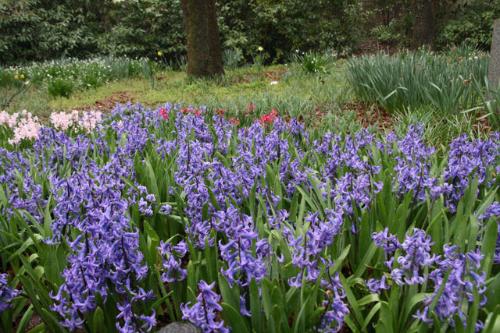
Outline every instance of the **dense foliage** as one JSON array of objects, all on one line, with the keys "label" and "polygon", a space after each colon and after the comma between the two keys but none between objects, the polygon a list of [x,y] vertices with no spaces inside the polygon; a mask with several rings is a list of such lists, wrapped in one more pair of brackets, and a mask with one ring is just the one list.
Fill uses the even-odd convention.
[{"label": "dense foliage", "polygon": [[481,49],[486,50],[490,49],[492,33],[491,29],[494,19],[500,18],[500,1],[493,1],[469,0],[465,6],[460,6],[455,9],[451,18],[443,26],[437,39],[437,44],[443,47],[450,45],[459,45],[465,42],[470,45],[473,45]]},{"label": "dense foliage", "polygon": [[[59,0],[5,0],[0,3],[0,64],[8,64],[68,57],[86,58],[97,55],[106,55],[155,58],[176,65],[185,57],[185,34],[180,0],[123,0],[119,1]],[[219,0],[217,4],[221,36],[225,52],[236,57],[235,63],[254,61],[258,47],[263,47],[266,61],[286,61],[295,50],[306,51],[323,51],[328,50],[332,53],[347,54],[364,45],[367,40],[375,40],[383,44],[398,46],[412,46],[413,28],[418,11],[412,4],[420,1],[368,0],[319,0],[309,1],[253,0],[249,1],[231,0]],[[449,1],[434,1],[433,36],[436,46],[443,47],[464,42],[483,49],[488,49],[491,36],[492,20],[500,14],[500,5],[499,1],[468,0],[459,2]]]},{"label": "dense foliage", "polygon": [[[23,331],[34,312],[42,319],[46,331],[63,332],[80,328],[88,332],[146,332],[173,320],[186,320],[208,332],[335,332],[347,330],[363,332],[499,331],[500,256],[498,186],[500,140],[498,132],[480,140],[461,135],[442,154],[425,143],[421,126],[410,126],[404,134],[375,135],[365,130],[345,134],[306,129],[296,119],[284,120],[275,109],[247,126],[237,126],[238,120],[225,118],[223,109],[212,115],[203,109],[166,105],[153,111],[138,105],[119,105],[109,117],[87,123],[81,114],[52,116],[55,129],[41,126],[28,131],[37,122],[28,115],[1,115],[0,150],[0,256],[3,273],[0,277],[0,314],[3,332]],[[25,139],[12,141],[12,135],[25,134]]]},{"label": "dense foliage", "polygon": [[[161,59],[175,64],[185,54],[185,35],[181,9],[179,0],[100,1],[66,1],[23,0],[0,3],[0,58],[3,63],[11,63],[26,60],[40,60],[63,56],[86,57],[90,54],[106,54],[136,57],[157,57],[157,50],[162,52]],[[239,50],[247,61],[252,59],[258,46],[263,46],[271,59],[282,60],[295,49],[327,49],[350,50],[355,42],[355,0],[315,1],[311,4],[293,0],[295,1],[218,1],[219,24],[224,46],[229,51]]]},{"label": "dense foliage", "polygon": [[63,57],[76,56],[83,58],[99,53],[97,36],[103,31],[97,16],[101,11],[100,2],[88,1],[65,1],[29,0],[15,1],[8,0],[0,2],[0,61],[3,65],[37,60],[56,59]]}]

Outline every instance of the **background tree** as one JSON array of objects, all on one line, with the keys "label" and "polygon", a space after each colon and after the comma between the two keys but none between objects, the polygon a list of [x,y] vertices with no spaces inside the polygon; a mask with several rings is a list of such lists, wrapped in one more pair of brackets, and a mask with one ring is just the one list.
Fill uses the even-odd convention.
[{"label": "background tree", "polygon": [[421,45],[430,45],[433,43],[435,35],[435,14],[437,5],[436,1],[430,0],[412,0],[412,9],[414,20],[411,39],[412,41],[412,46],[415,48]]},{"label": "background tree", "polygon": [[[196,62],[207,68],[213,52],[220,59],[220,48],[228,64],[243,64],[252,62],[259,47],[264,47],[268,64],[289,62],[299,52],[331,52],[342,56],[385,49],[396,51],[401,48],[416,48],[423,44],[430,44],[435,50],[445,50],[452,46],[464,43],[483,50],[490,48],[493,20],[500,16],[500,0],[381,0],[216,0],[215,16],[213,1],[199,1],[198,6],[204,14],[201,21],[196,22],[199,31],[190,45],[206,50],[199,54],[206,59]],[[145,57],[166,63],[175,68],[183,67],[186,57],[186,21],[184,17],[181,2],[196,4],[196,1],[171,0],[0,0],[0,66],[68,57],[88,58],[101,55]],[[220,38],[220,42],[209,47],[207,43],[214,40],[208,37]],[[221,63],[217,59],[217,68],[216,72],[222,72]],[[219,33],[212,33],[216,28]]]},{"label": "background tree", "polygon": [[196,77],[211,77],[224,74],[218,26],[216,13],[215,0],[182,0],[181,2],[184,15],[186,31],[187,45],[187,71],[188,75]]}]

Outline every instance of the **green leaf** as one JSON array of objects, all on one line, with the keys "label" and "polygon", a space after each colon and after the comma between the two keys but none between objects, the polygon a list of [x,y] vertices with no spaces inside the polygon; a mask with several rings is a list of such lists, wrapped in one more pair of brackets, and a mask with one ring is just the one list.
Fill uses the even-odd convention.
[{"label": "green leaf", "polygon": [[235,308],[228,304],[224,302],[220,305],[222,305],[224,318],[227,320],[231,327],[233,332],[250,333],[250,332],[247,326],[245,325],[246,321],[241,315],[239,312],[235,310]]},{"label": "green leaf", "polygon": [[104,313],[101,307],[98,306],[92,315],[92,321],[91,319],[92,325],[92,331],[95,333],[101,332],[105,330],[104,317]]},{"label": "green leaf", "polygon": [[30,321],[32,317],[33,311],[33,305],[31,304],[26,310],[18,324],[17,331],[16,329],[16,333],[21,333],[25,332],[25,330]]},{"label": "green leaf", "polygon": [[341,267],[343,262],[348,255],[351,247],[350,243],[342,252],[338,258],[335,261],[333,268],[333,272],[337,272],[340,268]]},{"label": "green leaf", "polygon": [[251,318],[252,325],[252,329],[258,332],[262,331],[263,326],[263,322],[261,313],[262,309],[259,293],[259,288],[254,280],[252,280],[249,287],[250,303],[250,310],[252,315]]},{"label": "green leaf", "polygon": [[375,254],[377,250],[377,249],[376,245],[372,242],[370,246],[364,256],[359,265],[356,269],[354,275],[351,277],[355,277],[357,278],[362,276],[366,269],[367,269],[368,265]]},{"label": "green leaf", "polygon": [[485,229],[484,237],[482,243],[481,251],[484,257],[482,264],[482,268],[486,273],[486,278],[489,278],[492,267],[493,259],[495,254],[498,235],[498,222],[493,219],[491,219],[488,223]]},{"label": "green leaf", "polygon": [[219,273],[218,282],[219,287],[224,302],[231,306],[231,307],[239,309],[240,303],[239,296],[239,292],[237,288],[231,288],[225,278],[220,274]]}]

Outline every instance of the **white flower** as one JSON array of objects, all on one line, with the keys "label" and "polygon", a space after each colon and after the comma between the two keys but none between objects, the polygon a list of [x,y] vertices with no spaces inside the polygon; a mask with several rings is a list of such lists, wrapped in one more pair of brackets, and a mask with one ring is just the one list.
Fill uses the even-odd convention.
[{"label": "white flower", "polygon": [[6,111],[2,111],[1,113],[0,111],[0,125],[6,125],[10,127],[10,125],[12,122],[11,118],[12,120],[13,114],[12,116],[8,113]]},{"label": "white flower", "polygon": [[87,111],[89,112],[84,112],[80,120],[79,124],[84,130],[89,131],[93,130],[101,120],[102,118],[102,112],[98,111]]},{"label": "white flower", "polygon": [[62,112],[55,112],[51,113],[50,117],[50,121],[51,123],[56,129],[64,131],[77,124],[78,124],[79,116],[78,111],[74,110],[70,113]]},{"label": "white flower", "polygon": [[272,85],[277,85],[279,82],[275,80],[274,80],[269,83]]},{"label": "white flower", "polygon": [[38,120],[38,118],[25,110],[18,113],[13,114],[9,126],[13,129],[14,133],[14,137],[8,141],[11,144],[17,144],[24,139],[34,139],[38,138],[39,133],[42,126],[41,125]]}]

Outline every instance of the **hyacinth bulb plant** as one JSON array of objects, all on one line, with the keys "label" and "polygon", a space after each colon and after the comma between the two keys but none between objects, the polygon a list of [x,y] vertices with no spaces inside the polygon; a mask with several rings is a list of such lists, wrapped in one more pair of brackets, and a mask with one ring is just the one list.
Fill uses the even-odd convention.
[{"label": "hyacinth bulb plant", "polygon": [[[423,139],[424,127],[412,125],[402,134],[361,131],[349,134],[307,129],[297,119],[287,119],[277,110],[271,110],[245,126],[227,116],[224,112],[167,104],[155,109],[128,104],[117,106],[108,117],[84,119],[73,114],[52,116],[52,126],[40,126],[35,139],[26,139],[23,145],[8,144],[14,132],[2,125],[0,155],[0,321],[3,332],[22,332],[37,318],[36,332],[153,332],[173,321],[186,321],[207,332],[497,332],[500,326],[500,258],[498,178],[500,138],[498,132],[479,138],[459,137],[446,148],[434,148]],[[92,131],[73,130],[76,120],[92,126]]]}]

